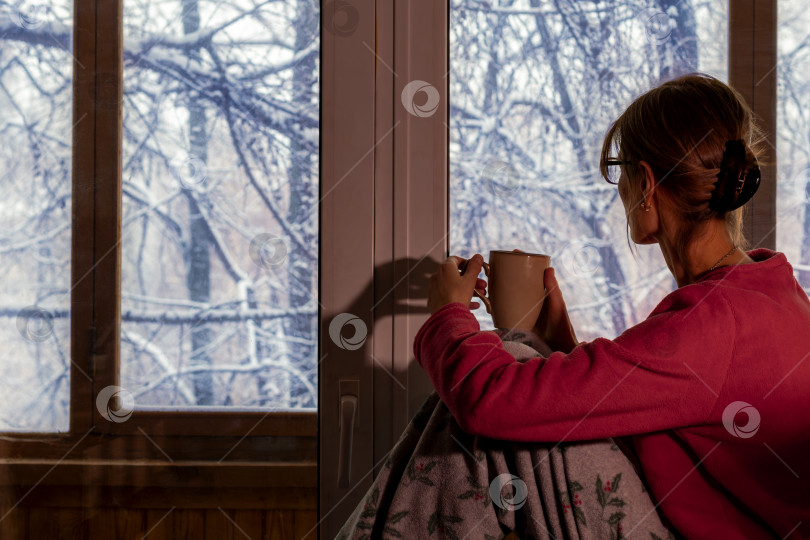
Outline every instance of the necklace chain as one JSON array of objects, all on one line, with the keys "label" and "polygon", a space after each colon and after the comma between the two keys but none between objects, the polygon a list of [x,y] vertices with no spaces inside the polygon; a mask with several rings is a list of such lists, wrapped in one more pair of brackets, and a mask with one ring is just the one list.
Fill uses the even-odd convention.
[{"label": "necklace chain", "polygon": [[734,246],[733,248],[710,268],[710,271],[715,269],[721,262],[733,252],[737,249],[737,246]]}]

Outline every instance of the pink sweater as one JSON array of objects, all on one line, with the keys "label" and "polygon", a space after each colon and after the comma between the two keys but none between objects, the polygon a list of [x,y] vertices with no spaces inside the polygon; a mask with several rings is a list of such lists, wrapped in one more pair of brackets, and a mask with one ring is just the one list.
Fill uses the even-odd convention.
[{"label": "pink sweater", "polygon": [[793,275],[793,270],[783,253],[761,248],[746,252],[756,263],[721,267],[666,295],[645,320],[613,339],[600,338],[579,344],[570,354],[558,352],[520,362],[504,350],[501,340],[493,331],[483,331],[466,305],[456,302],[444,306],[427,319],[415,337],[413,353],[462,429],[476,435],[505,440],[549,442],[618,437],[633,449],[654,501],[676,529],[689,538],[725,539],[780,538],[810,538],[810,359],[810,300]]}]

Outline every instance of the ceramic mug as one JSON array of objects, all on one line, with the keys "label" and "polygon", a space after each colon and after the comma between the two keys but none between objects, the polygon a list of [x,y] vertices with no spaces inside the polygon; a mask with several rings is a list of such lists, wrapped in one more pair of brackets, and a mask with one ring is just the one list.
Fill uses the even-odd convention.
[{"label": "ceramic mug", "polygon": [[504,329],[517,329],[529,331],[535,326],[546,294],[544,283],[544,272],[551,262],[549,255],[514,251],[490,250],[489,263],[483,262],[484,271],[488,279],[488,297],[475,289],[474,294],[484,302],[487,312],[492,316],[494,327]]}]

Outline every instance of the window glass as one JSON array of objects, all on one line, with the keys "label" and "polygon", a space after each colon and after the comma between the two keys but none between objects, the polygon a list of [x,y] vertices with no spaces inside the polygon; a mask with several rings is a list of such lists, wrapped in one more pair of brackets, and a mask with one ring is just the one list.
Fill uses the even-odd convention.
[{"label": "window glass", "polygon": [[0,184],[2,191],[0,206],[0,309],[2,314],[0,368],[0,431],[35,431],[62,432],[68,430],[70,409],[70,304],[72,188],[71,175],[73,58],[72,53],[72,0],[0,2],[0,5],[0,106]]},{"label": "window glass", "polygon": [[[613,120],[639,95],[660,82],[693,71],[702,71],[727,81],[728,47],[728,3],[691,1],[567,2],[528,0],[481,2],[451,1],[450,42],[450,253],[468,256],[480,251],[487,258],[490,250],[519,250],[549,254],[562,287],[573,324],[580,340],[615,336],[643,319],[676,284],[657,245],[639,245],[636,260],[628,245],[624,209],[615,186],[604,181],[597,168],[604,134]],[[483,329],[492,329],[492,320],[483,308],[474,311]]]},{"label": "window glass", "polygon": [[810,19],[806,3],[794,0],[781,0],[778,4],[778,38],[777,99],[777,139],[778,159],[776,248],[784,252],[794,268],[796,278],[805,290],[810,293],[810,111],[807,106],[810,93]]},{"label": "window glass", "polygon": [[173,409],[202,406],[277,409],[315,409],[317,405],[318,228],[319,64],[319,3],[310,1],[284,2],[185,0],[127,0],[124,4],[124,94],[121,385],[133,396],[136,408],[155,407]]}]

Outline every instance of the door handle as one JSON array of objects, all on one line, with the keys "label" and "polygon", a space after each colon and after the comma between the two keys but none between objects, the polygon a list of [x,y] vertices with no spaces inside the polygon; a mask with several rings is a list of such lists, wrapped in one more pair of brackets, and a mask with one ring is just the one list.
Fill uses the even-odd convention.
[{"label": "door handle", "polygon": [[352,457],[352,446],[355,421],[358,413],[357,410],[358,399],[356,395],[347,394],[340,396],[340,431],[338,469],[339,473],[338,482],[338,487],[345,488],[350,486],[350,473]]}]

